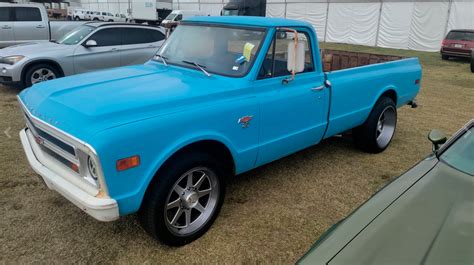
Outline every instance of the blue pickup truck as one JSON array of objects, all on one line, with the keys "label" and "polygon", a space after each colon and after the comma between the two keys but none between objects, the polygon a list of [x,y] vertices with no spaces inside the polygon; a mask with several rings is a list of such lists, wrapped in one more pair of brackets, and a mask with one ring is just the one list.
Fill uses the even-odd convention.
[{"label": "blue pickup truck", "polygon": [[351,131],[356,145],[367,152],[378,153],[387,148],[395,132],[398,107],[408,104],[415,105],[415,98],[420,89],[421,69],[418,59],[334,51],[320,51],[315,31],[310,24],[293,20],[246,17],[197,17],[183,22],[165,43],[156,56],[144,65],[131,66],[63,78],[34,85],[19,95],[19,101],[28,127],[19,133],[28,161],[50,189],[54,189],[91,216],[102,221],[111,221],[128,214],[137,213],[145,231],[168,245],[183,245],[197,239],[209,229],[219,212],[223,202],[227,179],[316,144],[329,137]]}]

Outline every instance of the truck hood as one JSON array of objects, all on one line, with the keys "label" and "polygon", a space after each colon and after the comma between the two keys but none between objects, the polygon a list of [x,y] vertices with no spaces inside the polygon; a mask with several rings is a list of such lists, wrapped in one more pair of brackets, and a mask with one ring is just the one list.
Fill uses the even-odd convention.
[{"label": "truck hood", "polygon": [[132,122],[151,118],[191,108],[197,104],[204,104],[210,100],[215,100],[230,91],[232,87],[226,78],[217,76],[208,77],[198,71],[170,66],[166,67],[157,63],[149,63],[145,65],[124,67],[73,76],[40,83],[22,92],[19,97],[26,108],[36,117],[80,139],[86,141],[97,132]]},{"label": "truck hood", "polygon": [[65,45],[46,41],[42,42],[34,42],[21,44],[7,47],[0,50],[0,57],[15,55],[20,55],[24,56],[28,58],[33,58],[46,55],[48,53],[53,52],[58,55],[62,51],[72,50],[76,46],[72,45]]},{"label": "truck hood", "polygon": [[389,206],[341,251],[329,264],[471,264],[474,259],[474,200],[474,176],[458,171],[440,161],[434,168]]}]

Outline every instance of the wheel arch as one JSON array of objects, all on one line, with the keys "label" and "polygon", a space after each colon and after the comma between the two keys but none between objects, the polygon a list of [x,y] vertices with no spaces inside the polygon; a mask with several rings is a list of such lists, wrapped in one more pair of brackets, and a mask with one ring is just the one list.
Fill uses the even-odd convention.
[{"label": "wheel arch", "polygon": [[212,137],[205,137],[207,138],[202,138],[185,141],[178,145],[173,145],[175,146],[169,150],[173,151],[168,152],[158,160],[152,172],[142,187],[142,191],[140,197],[140,208],[147,193],[151,188],[154,182],[157,180],[160,173],[165,167],[175,159],[189,152],[198,151],[202,151],[207,152],[214,156],[216,156],[223,160],[224,168],[229,173],[228,178],[233,177],[236,173],[235,155],[225,140]]},{"label": "wheel arch", "polygon": [[387,97],[393,100],[396,106],[397,106],[398,102],[398,94],[395,88],[393,87],[388,87],[384,89],[383,88],[382,92],[377,98],[374,104],[374,106],[379,99],[383,97]]},{"label": "wheel arch", "polygon": [[59,72],[62,78],[63,76],[64,78],[64,71],[59,63],[51,59],[41,59],[37,60],[34,60],[27,63],[23,68],[21,74],[21,79],[24,84],[25,82],[25,76],[27,71],[33,66],[39,64],[47,64],[52,66],[56,68]]}]

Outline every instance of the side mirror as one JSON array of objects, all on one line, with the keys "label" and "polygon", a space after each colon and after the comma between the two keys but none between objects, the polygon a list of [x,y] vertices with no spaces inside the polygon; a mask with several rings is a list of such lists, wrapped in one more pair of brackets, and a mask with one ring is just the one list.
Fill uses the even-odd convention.
[{"label": "side mirror", "polygon": [[295,39],[296,40],[294,40],[288,44],[288,56],[287,67],[288,71],[294,74],[303,72],[305,67],[305,42],[299,41]]},{"label": "side mirror", "polygon": [[85,46],[86,48],[95,47],[98,45],[96,41],[94,40],[88,40],[85,44]]},{"label": "side mirror", "polygon": [[446,143],[447,139],[446,135],[442,132],[436,129],[434,129],[429,133],[428,138],[432,143],[433,145],[433,151],[438,151],[440,146],[441,145],[445,143]]}]

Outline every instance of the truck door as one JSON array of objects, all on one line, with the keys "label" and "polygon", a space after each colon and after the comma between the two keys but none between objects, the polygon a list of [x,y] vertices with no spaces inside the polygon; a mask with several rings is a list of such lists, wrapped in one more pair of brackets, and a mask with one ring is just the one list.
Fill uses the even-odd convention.
[{"label": "truck door", "polygon": [[[74,52],[74,70],[76,74],[109,68],[118,67],[121,65],[121,56],[120,54],[122,45],[121,44],[121,32],[122,28],[115,27],[113,28],[108,28],[100,29],[90,36],[90,37],[83,41],[82,45],[78,45]],[[88,47],[85,44],[90,40],[94,40],[97,45]]]},{"label": "truck door", "polygon": [[9,7],[0,7],[0,48],[2,47],[9,46],[15,44],[13,28],[13,8]]},{"label": "truck door", "polygon": [[14,28],[14,32],[16,43],[22,43],[26,42],[42,40],[46,41],[49,40],[49,31],[48,18],[46,17],[42,18],[42,15],[38,7],[14,7],[14,20],[13,24]]},{"label": "truck door", "polygon": [[327,125],[328,99],[329,95],[324,86],[324,75],[316,66],[309,32],[304,29],[298,29],[298,38],[305,46],[305,70],[301,73],[297,74],[294,80],[286,82],[285,80],[290,80],[291,74],[287,69],[288,47],[292,44],[296,34],[288,32],[277,31],[274,37],[273,42],[260,69],[255,85],[256,92],[258,96],[260,105],[260,118],[259,151],[257,162],[257,166],[267,163],[304,148],[318,143],[322,138]]}]

